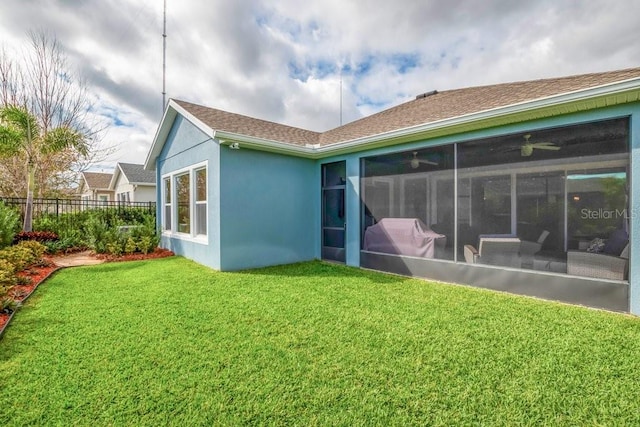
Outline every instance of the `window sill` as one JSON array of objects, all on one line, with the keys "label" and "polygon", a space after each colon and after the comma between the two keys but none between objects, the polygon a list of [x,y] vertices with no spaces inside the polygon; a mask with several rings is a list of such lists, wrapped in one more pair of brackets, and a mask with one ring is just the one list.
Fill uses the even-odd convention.
[{"label": "window sill", "polygon": [[184,233],[167,231],[163,231],[161,235],[163,237],[180,240],[192,242],[202,244],[208,244],[208,235],[196,235],[196,236]]}]

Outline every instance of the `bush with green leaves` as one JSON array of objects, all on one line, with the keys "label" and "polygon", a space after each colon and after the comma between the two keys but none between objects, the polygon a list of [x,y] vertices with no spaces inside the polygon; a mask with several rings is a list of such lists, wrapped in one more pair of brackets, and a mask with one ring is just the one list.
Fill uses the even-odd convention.
[{"label": "bush with green leaves", "polygon": [[43,255],[46,250],[46,246],[38,241],[32,240],[24,240],[19,243],[15,246],[26,248],[31,252],[34,258],[34,262],[40,259]]},{"label": "bush with green leaves", "polygon": [[17,304],[9,294],[11,290],[17,283],[17,277],[15,273],[14,268],[7,260],[0,259],[0,313],[9,313],[13,311],[17,308]]},{"label": "bush with green leaves", "polygon": [[8,246],[12,244],[14,239],[15,234],[20,230],[20,219],[18,213],[12,208],[6,205],[0,200],[0,249]]},{"label": "bush with green leaves", "polygon": [[17,279],[14,266],[8,261],[0,258],[0,296],[5,296],[7,291],[17,283]]},{"label": "bush with green leaves", "polygon": [[[131,243],[127,249],[126,246],[129,237],[133,238],[138,251],[147,253],[154,250],[159,242],[155,225],[155,213],[135,208],[107,208],[105,209],[92,209],[74,213],[63,214],[59,216],[51,215],[43,216],[35,220],[34,229],[54,232],[59,236],[59,240],[54,242],[45,242],[48,252],[53,253],[66,251],[79,248],[89,248],[98,253],[108,253],[114,255],[119,255],[132,249]],[[118,229],[123,225],[132,226],[130,231],[123,232]],[[144,241],[140,240],[145,237]]]},{"label": "bush with green leaves", "polygon": [[136,243],[139,251],[145,254],[153,252],[160,242],[160,238],[156,229],[155,221],[155,217],[149,216],[148,215],[140,225],[131,229],[131,236]]},{"label": "bush with green leaves", "polygon": [[133,254],[138,249],[138,245],[134,239],[130,236],[129,236],[126,241],[124,248],[124,253],[127,254]]},{"label": "bush with green leaves", "polygon": [[58,235],[58,240],[52,240],[43,242],[47,248],[48,253],[66,252],[66,251],[86,248],[85,225],[88,218],[88,212],[83,211],[76,213],[66,213],[58,216],[54,215],[44,215],[39,217],[34,220],[34,230],[51,232]]},{"label": "bush with green leaves", "polygon": [[28,267],[36,263],[42,256],[45,250],[44,245],[34,241],[23,241],[16,245],[5,248],[0,251],[0,260],[4,260],[10,264],[14,273],[25,270]]}]

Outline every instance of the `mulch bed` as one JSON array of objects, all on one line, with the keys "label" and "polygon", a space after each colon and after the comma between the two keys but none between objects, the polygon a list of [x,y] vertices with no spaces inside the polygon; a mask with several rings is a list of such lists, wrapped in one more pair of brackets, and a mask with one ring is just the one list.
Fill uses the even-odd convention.
[{"label": "mulch bed", "polygon": [[142,260],[162,258],[172,256],[175,254],[171,251],[166,249],[161,248],[157,248],[152,252],[147,254],[137,253],[125,255],[116,256],[107,254],[97,254],[94,256],[98,259],[102,259],[108,262],[133,261],[138,260]]},{"label": "mulch bed", "polygon": [[[32,266],[21,272],[17,273],[20,277],[28,278],[29,283],[16,285],[11,290],[11,295],[17,302],[22,302],[28,298],[43,281],[60,268],[52,262],[50,258],[45,256],[41,265]],[[98,259],[102,259],[108,262],[115,262],[154,259],[168,257],[175,254],[171,251],[157,247],[155,251],[145,255],[140,253],[118,256],[99,254],[94,255]],[[13,313],[0,313],[0,338],[11,317]]]}]

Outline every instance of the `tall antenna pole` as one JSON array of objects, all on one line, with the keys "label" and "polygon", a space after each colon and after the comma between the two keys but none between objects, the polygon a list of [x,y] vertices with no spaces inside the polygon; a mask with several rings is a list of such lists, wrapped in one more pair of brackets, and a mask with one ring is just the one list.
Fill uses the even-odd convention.
[{"label": "tall antenna pole", "polygon": [[163,60],[162,93],[163,98],[162,101],[162,109],[163,113],[166,105],[166,37],[167,39],[166,30],[166,0],[164,0],[163,19],[163,35],[162,33],[163,41]]},{"label": "tall antenna pole", "polygon": [[343,82],[342,69],[341,67],[340,74],[340,126],[342,126],[343,122]]}]

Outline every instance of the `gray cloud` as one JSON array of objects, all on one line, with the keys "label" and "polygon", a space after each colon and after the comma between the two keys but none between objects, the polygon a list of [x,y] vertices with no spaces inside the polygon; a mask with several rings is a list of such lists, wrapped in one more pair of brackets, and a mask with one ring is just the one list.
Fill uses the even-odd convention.
[{"label": "gray cloud", "polygon": [[[167,91],[169,96],[319,131],[339,124],[340,104],[340,68],[343,75],[343,118],[352,120],[406,100],[424,91],[640,66],[640,31],[634,12],[640,9],[640,0],[607,1],[547,0],[528,2],[505,0],[398,1],[378,0],[309,0],[301,6],[298,0],[197,1],[193,0],[167,0]],[[160,114],[162,71],[162,2],[155,0],[115,0],[95,2],[76,0],[2,0],[0,7],[0,39],[18,44],[28,29],[45,29],[55,33],[107,112],[115,112],[132,124],[129,138],[136,147],[122,154],[124,161],[143,162],[143,150],[151,143]],[[120,140],[127,136],[124,126],[109,133]]]}]

